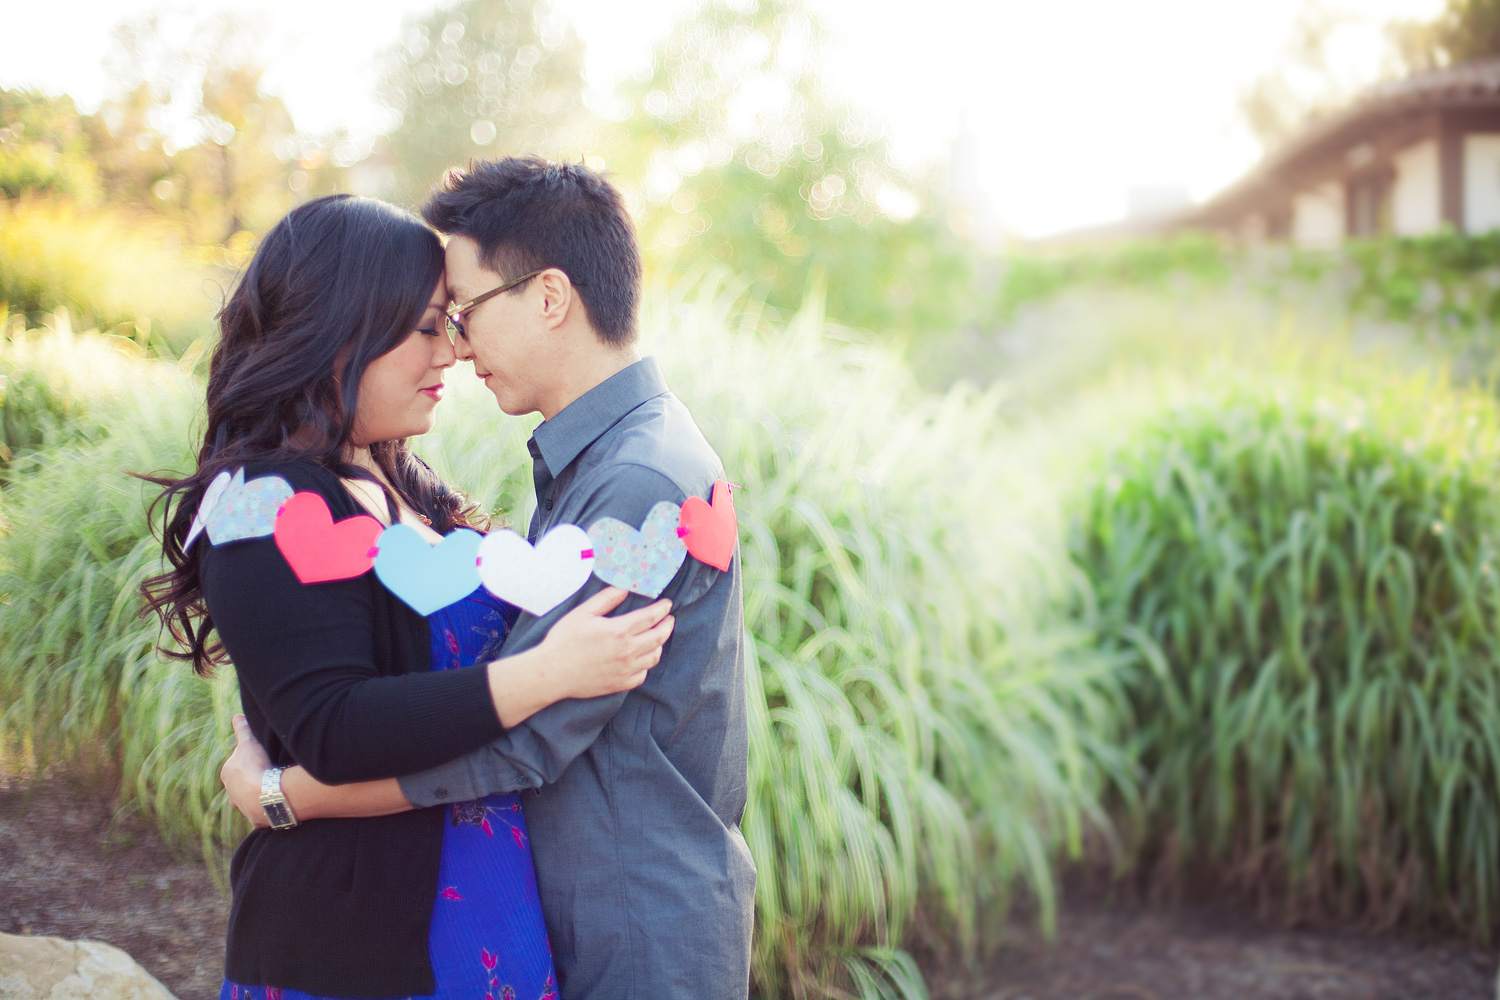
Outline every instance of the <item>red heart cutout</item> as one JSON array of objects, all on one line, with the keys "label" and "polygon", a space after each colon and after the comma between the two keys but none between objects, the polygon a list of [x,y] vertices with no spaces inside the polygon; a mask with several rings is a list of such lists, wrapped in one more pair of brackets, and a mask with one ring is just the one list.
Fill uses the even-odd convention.
[{"label": "red heart cutout", "polygon": [[299,580],[306,584],[353,578],[370,570],[373,565],[375,543],[385,526],[369,515],[358,515],[335,523],[325,500],[317,492],[296,492],[278,511],[274,534],[276,544]]},{"label": "red heart cutout", "polygon": [[679,525],[688,553],[701,562],[727,572],[732,560],[737,540],[737,518],[733,501],[732,489],[726,481],[718,480],[713,484],[711,504],[693,495],[682,503]]}]

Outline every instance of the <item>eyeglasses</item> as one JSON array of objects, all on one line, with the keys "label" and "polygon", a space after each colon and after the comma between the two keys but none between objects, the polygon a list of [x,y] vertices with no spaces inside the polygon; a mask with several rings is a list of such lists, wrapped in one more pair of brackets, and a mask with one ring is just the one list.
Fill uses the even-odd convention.
[{"label": "eyeglasses", "polygon": [[543,269],[535,270],[473,298],[465,303],[452,306],[445,310],[449,334],[468,340],[462,317],[480,304],[497,295],[517,287],[532,278],[542,273]]}]

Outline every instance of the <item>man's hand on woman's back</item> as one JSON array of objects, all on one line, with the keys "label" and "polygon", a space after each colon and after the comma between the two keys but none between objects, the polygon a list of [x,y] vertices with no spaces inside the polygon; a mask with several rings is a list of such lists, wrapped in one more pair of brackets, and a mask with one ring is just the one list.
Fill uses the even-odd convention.
[{"label": "man's hand on woman's back", "polygon": [[256,740],[244,715],[238,714],[232,718],[237,747],[221,767],[220,778],[228,793],[231,804],[256,827],[269,828],[270,824],[259,801],[263,773],[273,765],[262,745]]}]

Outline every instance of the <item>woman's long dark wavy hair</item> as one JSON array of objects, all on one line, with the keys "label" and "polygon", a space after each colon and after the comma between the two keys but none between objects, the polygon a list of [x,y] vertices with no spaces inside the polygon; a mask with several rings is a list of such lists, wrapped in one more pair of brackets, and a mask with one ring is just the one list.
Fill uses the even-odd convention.
[{"label": "woman's long dark wavy hair", "polygon": [[[206,540],[189,553],[182,547],[206,487],[221,471],[255,463],[309,460],[346,479],[373,479],[368,471],[345,461],[362,376],[370,362],[398,346],[418,325],[444,268],[443,249],[436,234],[413,216],[378,200],[335,194],[294,208],[266,235],[218,317],[220,338],[212,357],[207,388],[207,419],[196,471],[185,478],[144,477],[165,488],[151,510],[161,507],[163,553],[171,569],[142,583],[148,613],[158,613],[171,640],[162,644],[163,655],[188,661],[204,676],[223,658],[222,644],[211,640],[213,625],[201,591],[199,567]],[[458,526],[483,526],[483,517],[465,496],[447,487],[401,440],[371,444],[371,454],[398,497],[444,534]],[[394,521],[397,497],[381,483]]]}]

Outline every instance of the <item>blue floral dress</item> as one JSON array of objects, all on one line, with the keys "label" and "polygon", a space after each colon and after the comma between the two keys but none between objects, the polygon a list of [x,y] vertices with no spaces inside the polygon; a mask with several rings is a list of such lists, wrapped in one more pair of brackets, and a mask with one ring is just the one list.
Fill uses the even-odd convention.
[{"label": "blue floral dress", "polygon": [[[449,806],[441,852],[439,883],[431,924],[429,947],[437,991],[423,1000],[557,1000],[555,973],[540,905],[529,838],[518,794],[512,793]],[[492,646],[497,646],[514,619],[515,609],[495,599],[481,587],[468,597],[429,616],[433,670],[472,665]],[[247,986],[224,981],[219,1000],[333,1000],[273,986]]]}]

